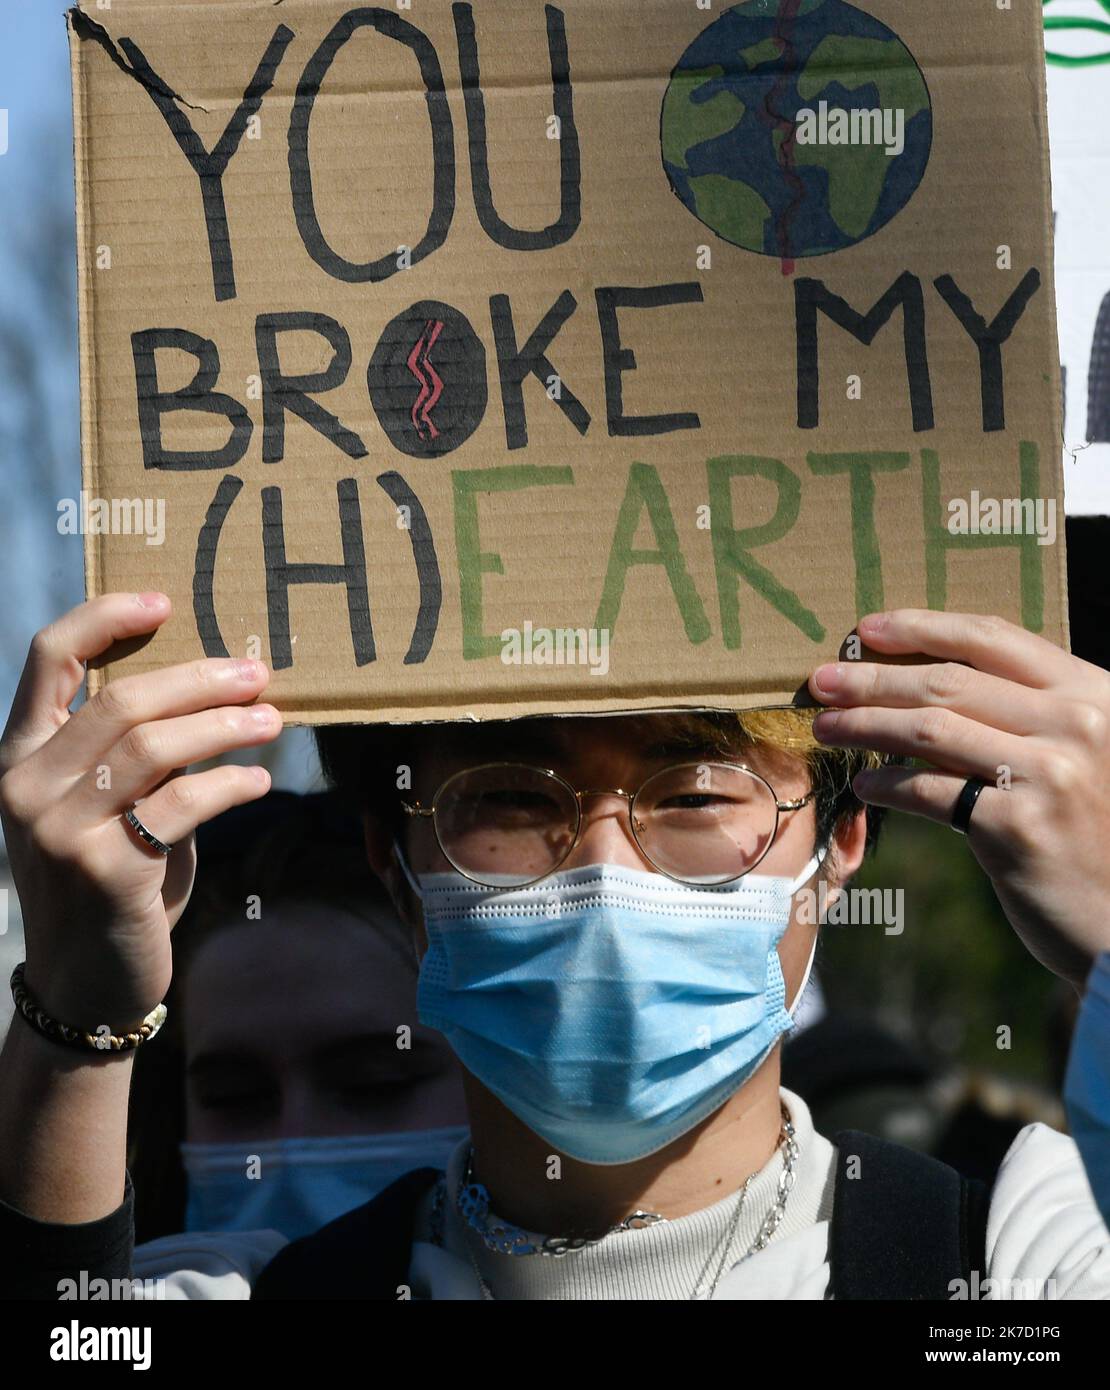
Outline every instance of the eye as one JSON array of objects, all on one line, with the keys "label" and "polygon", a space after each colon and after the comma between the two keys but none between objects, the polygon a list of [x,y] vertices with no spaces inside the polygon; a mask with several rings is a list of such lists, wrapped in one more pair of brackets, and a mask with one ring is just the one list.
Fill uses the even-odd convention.
[{"label": "eye", "polygon": [[278,1111],[280,1102],[277,1094],[269,1090],[216,1090],[206,1091],[202,1089],[197,1092],[195,1099],[198,1107],[216,1113],[231,1113],[258,1117]]},{"label": "eye", "polygon": [[483,823],[504,827],[518,827],[545,824],[562,817],[562,812],[553,798],[545,792],[523,788],[505,787],[486,790],[466,797],[459,808],[458,819],[460,823],[479,824]]},{"label": "eye", "polygon": [[736,799],[712,793],[703,793],[689,792],[670,796],[659,803],[655,809],[661,811],[672,810],[716,810],[735,807],[739,804]]},{"label": "eye", "polygon": [[540,793],[522,789],[506,788],[487,791],[475,799],[480,804],[484,803],[494,807],[541,809],[553,806],[551,798]]},{"label": "eye", "polygon": [[385,1099],[390,1099],[410,1093],[414,1084],[410,1077],[397,1077],[390,1079],[382,1078],[338,1085],[329,1088],[341,1104],[361,1109],[375,1105]]}]

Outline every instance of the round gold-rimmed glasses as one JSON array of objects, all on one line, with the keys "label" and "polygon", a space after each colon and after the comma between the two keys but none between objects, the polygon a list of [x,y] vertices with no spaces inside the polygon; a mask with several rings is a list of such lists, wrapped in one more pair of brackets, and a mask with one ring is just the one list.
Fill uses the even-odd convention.
[{"label": "round gold-rimmed glasses", "polygon": [[408,816],[431,819],[437,843],[446,860],[464,877],[489,887],[526,888],[559,869],[579,842],[585,796],[618,796],[626,801],[634,840],[647,860],[666,877],[695,886],[715,887],[737,880],[756,867],[773,845],[782,815],[808,805],[815,792],[794,801],[781,801],[765,778],[745,764],[703,761],[672,765],[651,774],[634,793],[621,789],[576,789],[552,769],[517,763],[490,763],[456,772],[441,784],[429,805],[401,802]]}]

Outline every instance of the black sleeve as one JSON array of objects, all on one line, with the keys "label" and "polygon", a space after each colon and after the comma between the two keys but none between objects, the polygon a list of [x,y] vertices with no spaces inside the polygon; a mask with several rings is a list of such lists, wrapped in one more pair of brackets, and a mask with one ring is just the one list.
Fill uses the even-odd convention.
[{"label": "black sleeve", "polygon": [[414,1225],[421,1201],[441,1175],[439,1171],[428,1167],[408,1172],[362,1206],[344,1214],[313,1233],[285,1245],[264,1268],[252,1287],[251,1300],[397,1300],[399,1288],[406,1283],[411,1259]]},{"label": "black sleeve", "polygon": [[[82,1271],[86,1280],[130,1278],[134,1240],[134,1191],[129,1172],[126,1176],[124,1200],[117,1209],[99,1220],[80,1224],[50,1223],[31,1218],[0,1200],[0,1300],[57,1300],[62,1291],[77,1299],[81,1296]],[[76,1291],[60,1287],[66,1278],[75,1281]]]}]

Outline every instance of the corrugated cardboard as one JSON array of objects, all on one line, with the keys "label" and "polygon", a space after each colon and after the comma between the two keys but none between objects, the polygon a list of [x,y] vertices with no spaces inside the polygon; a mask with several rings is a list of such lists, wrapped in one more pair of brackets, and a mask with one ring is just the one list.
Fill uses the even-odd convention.
[{"label": "corrugated cardboard", "polygon": [[[866,611],[907,605],[1001,614],[1066,645],[1060,414],[1040,6],[924,0],[751,0],[732,9],[691,0],[487,0],[356,7],[333,0],[83,3],[70,16],[76,132],[85,490],[88,499],[165,501],[165,542],[132,533],[87,536],[88,591],[160,588],[173,597],[175,617],[147,646],[111,661],[93,681],[211,654],[259,655],[276,669],[269,694],[293,722],[418,720],[787,703]],[[1057,536],[951,534],[950,501],[1058,503]],[[544,634],[593,629],[595,660],[545,664]],[[890,150],[862,143],[880,129],[858,118],[855,144],[834,147],[839,111],[889,118]]]}]

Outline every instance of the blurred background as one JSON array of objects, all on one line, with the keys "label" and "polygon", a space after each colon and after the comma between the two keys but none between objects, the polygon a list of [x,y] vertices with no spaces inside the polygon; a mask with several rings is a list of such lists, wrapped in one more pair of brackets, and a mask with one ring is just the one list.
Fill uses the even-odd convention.
[{"label": "blurred background", "polygon": [[[787,1047],[785,1082],[808,1097],[825,1132],[844,1122],[881,1129],[896,1138],[954,1156],[988,1153],[1030,1117],[1064,1124],[1057,1102],[1074,1000],[1023,952],[962,839],[946,829],[902,819],[889,823],[862,886],[904,890],[905,918],[900,935],[876,926],[827,927],[802,1016],[805,1027]],[[0,708],[6,712],[33,631],[83,598],[82,540],[57,532],[58,502],[80,491],[73,181],[68,48],[61,0],[0,0],[0,433],[2,618],[0,622]],[[1096,518],[1110,513],[1110,0],[1046,0],[1062,368],[1066,402],[1065,456],[1073,616],[1079,654],[1107,662],[1106,538]],[[275,786],[298,792],[320,787],[320,771],[307,732],[295,729],[271,753]],[[0,975],[4,981],[23,953],[19,913],[0,843]],[[11,1014],[7,987],[0,989],[0,1037]]]}]

